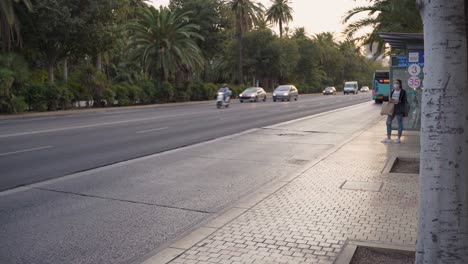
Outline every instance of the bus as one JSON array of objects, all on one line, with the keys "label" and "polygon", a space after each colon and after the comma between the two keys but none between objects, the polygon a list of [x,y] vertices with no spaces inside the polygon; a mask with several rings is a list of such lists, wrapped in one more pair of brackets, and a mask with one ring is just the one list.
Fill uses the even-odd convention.
[{"label": "bus", "polygon": [[372,88],[373,101],[374,99],[376,103],[381,103],[384,101],[388,101],[390,93],[390,80],[389,71],[387,70],[378,70],[374,73],[373,77]]}]

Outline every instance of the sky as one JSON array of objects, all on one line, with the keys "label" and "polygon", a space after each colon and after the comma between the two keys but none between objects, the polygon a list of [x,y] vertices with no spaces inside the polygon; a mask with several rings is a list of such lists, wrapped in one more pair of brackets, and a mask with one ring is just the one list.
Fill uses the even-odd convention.
[{"label": "sky", "polygon": [[[342,24],[343,18],[347,11],[354,7],[359,6],[368,5],[368,0],[291,0],[291,5],[294,11],[293,15],[294,21],[289,24],[290,29],[298,27],[305,27],[307,34],[312,35],[323,32],[334,32],[338,39],[343,38],[341,33],[345,27]],[[169,0],[150,0],[149,2],[156,6],[165,5],[169,4]],[[258,0],[267,8],[271,6],[271,0]]]}]

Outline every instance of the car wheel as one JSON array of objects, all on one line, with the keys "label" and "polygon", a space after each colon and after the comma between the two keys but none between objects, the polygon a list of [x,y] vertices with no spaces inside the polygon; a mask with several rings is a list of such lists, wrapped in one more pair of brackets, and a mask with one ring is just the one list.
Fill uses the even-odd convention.
[{"label": "car wheel", "polygon": [[263,100],[263,102],[266,102],[267,98],[266,95]]},{"label": "car wheel", "polygon": [[243,103],[243,100],[240,100],[240,103]]},{"label": "car wheel", "polygon": [[295,101],[299,100],[298,99],[298,97],[295,97]]},{"label": "car wheel", "polygon": [[258,97],[259,96],[255,97],[254,102],[258,102]]},{"label": "car wheel", "polygon": [[273,99],[273,102],[276,102],[276,99]]}]

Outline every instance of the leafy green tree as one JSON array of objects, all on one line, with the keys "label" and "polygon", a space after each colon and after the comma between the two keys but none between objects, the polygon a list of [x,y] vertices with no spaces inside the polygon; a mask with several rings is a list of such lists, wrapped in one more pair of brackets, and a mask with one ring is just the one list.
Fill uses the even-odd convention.
[{"label": "leafy green tree", "polygon": [[256,30],[246,33],[243,40],[246,58],[243,67],[249,78],[259,79],[265,89],[272,86],[274,82],[277,82],[277,77],[280,76],[281,71],[280,67],[281,61],[281,47],[273,33],[270,29],[264,29],[260,30]]},{"label": "leafy green tree", "polygon": [[196,40],[203,40],[203,38],[198,32],[199,26],[190,23],[188,13],[180,13],[172,11],[162,6],[159,10],[153,7],[149,7],[141,10],[136,20],[129,25],[129,29],[132,31],[131,40],[131,44],[134,50],[135,57],[140,60],[144,66],[144,70],[161,81],[166,81],[174,74],[182,69],[198,70],[202,68],[204,61],[200,49],[196,43]]},{"label": "leafy green tree", "polygon": [[271,0],[272,4],[272,5],[267,11],[267,20],[275,24],[279,24],[280,38],[284,37],[283,36],[283,24],[286,24],[294,19],[292,15],[293,11],[290,5],[289,6],[290,2],[289,0]]},{"label": "leafy green tree", "polygon": [[78,8],[71,1],[61,0],[33,0],[34,9],[31,13],[24,9],[20,9],[18,15],[23,23],[23,32],[25,43],[25,47],[43,55],[48,74],[48,78],[51,83],[55,81],[54,67],[57,61],[62,58],[73,42],[73,35],[78,34],[77,20],[73,16],[73,9]]},{"label": "leafy green tree", "polygon": [[297,35],[297,30],[293,37],[297,44],[300,56],[300,58],[294,71],[296,79],[300,85],[299,88],[303,87],[301,92],[310,92],[313,90],[312,87],[320,87],[323,81],[327,78],[325,73],[322,68],[319,64],[320,60],[320,51],[316,43],[309,38],[305,37],[300,31]]},{"label": "leafy green tree", "polygon": [[288,38],[281,38],[276,40],[279,46],[281,51],[280,62],[280,75],[278,76],[278,80],[281,84],[294,82],[294,77],[293,73],[300,59],[301,55],[299,53],[297,42]]},{"label": "leafy green tree", "polygon": [[[212,61],[221,53],[228,35],[227,33],[232,23],[232,16],[227,15],[227,6],[220,0],[171,0],[169,5],[172,10],[183,13],[187,12],[190,22],[199,26],[199,33],[205,40],[199,39],[196,40],[197,44],[200,48],[204,57],[207,62]],[[210,63],[205,63],[204,81],[208,81],[210,68]]]},{"label": "leafy green tree", "polygon": [[20,27],[21,23],[15,11],[15,4],[23,3],[28,10],[32,10],[32,5],[30,0],[2,0],[0,3],[0,40],[3,53],[4,52],[8,52],[12,50],[13,46],[20,46],[22,42]]},{"label": "leafy green tree", "polygon": [[304,27],[298,27],[300,28],[296,28],[293,33],[292,38],[295,39],[308,39],[308,36],[307,35]]},{"label": "leafy green tree", "polygon": [[104,51],[108,50],[115,40],[116,37],[114,27],[118,12],[121,6],[122,0],[87,0],[79,1],[57,0],[31,0],[34,7],[33,12],[29,12],[24,8],[19,10],[18,16],[23,23],[23,28],[25,44],[27,48],[43,55],[48,72],[48,76],[49,82],[53,83],[55,80],[54,68],[59,61],[65,58],[72,56],[82,59],[86,57],[90,58],[95,57]]},{"label": "leafy green tree", "polygon": [[22,56],[16,54],[10,53],[5,54],[0,54],[0,112],[19,112],[24,109],[17,109],[15,106],[15,100],[18,96],[22,96],[24,92],[25,86],[29,78],[29,69],[27,63]]},{"label": "leafy green tree", "polygon": [[237,44],[238,60],[237,73],[238,81],[242,83],[244,82],[243,69],[243,45],[242,41],[244,34],[253,28],[259,21],[260,17],[259,15],[263,13],[263,5],[259,3],[249,0],[231,0],[229,3],[230,8],[234,15],[235,19],[236,36],[238,45]]},{"label": "leafy green tree", "polygon": [[319,65],[327,75],[327,80],[322,83],[322,85],[334,85],[342,83],[343,79],[341,78],[344,68],[344,58],[340,52],[338,44],[335,42],[333,33],[326,32],[315,35],[314,41],[319,52]]},{"label": "leafy green tree", "polygon": [[[373,29],[371,33],[366,34],[362,37],[358,37],[355,39],[362,41],[362,45],[370,45],[372,51],[373,44],[377,43],[377,48],[375,52],[375,57],[382,55],[385,51],[385,43],[378,35],[379,32],[397,32],[406,33],[423,32],[423,26],[422,21],[414,0],[401,0],[397,1],[391,0],[372,0],[368,6],[362,6],[354,8],[348,11],[343,23],[347,23],[347,26],[344,32],[349,38],[355,38],[355,35],[362,29],[370,27]],[[351,19],[355,16],[362,13],[365,13],[367,17],[351,22]]]}]

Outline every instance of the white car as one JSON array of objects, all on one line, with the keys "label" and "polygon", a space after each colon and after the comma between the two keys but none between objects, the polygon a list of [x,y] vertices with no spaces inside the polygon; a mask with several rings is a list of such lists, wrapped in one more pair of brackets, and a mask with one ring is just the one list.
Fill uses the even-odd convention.
[{"label": "white car", "polygon": [[370,90],[368,86],[364,86],[362,87],[361,87],[360,91],[363,92],[369,92]]}]

